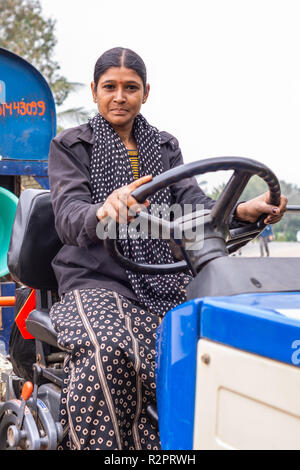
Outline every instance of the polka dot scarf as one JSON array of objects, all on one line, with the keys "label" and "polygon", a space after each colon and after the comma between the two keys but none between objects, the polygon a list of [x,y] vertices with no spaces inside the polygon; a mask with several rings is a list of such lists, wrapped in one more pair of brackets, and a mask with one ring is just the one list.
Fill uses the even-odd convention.
[{"label": "polka dot scarf", "polygon": [[[94,118],[88,120],[94,132],[94,142],[91,160],[91,178],[93,203],[103,202],[114,190],[126,185],[133,181],[134,177],[127,150],[120,138],[109,123],[98,113]],[[177,274],[163,274],[151,275],[136,273],[128,270],[127,274],[130,282],[140,304],[148,308],[150,312],[162,316],[169,310],[185,300],[185,288],[191,278],[183,273]],[[154,177],[163,172],[163,168],[160,150],[160,135],[157,129],[149,125],[145,118],[139,114],[135,120],[133,131],[137,145],[140,165],[140,177],[150,174]],[[148,238],[144,239],[140,237],[136,240],[127,235],[126,239],[119,240],[124,256],[134,261],[146,264],[160,264],[175,262],[168,241]],[[151,214],[151,204],[161,205],[166,204],[171,206],[171,192],[168,187],[149,198],[150,204],[148,210]]]}]

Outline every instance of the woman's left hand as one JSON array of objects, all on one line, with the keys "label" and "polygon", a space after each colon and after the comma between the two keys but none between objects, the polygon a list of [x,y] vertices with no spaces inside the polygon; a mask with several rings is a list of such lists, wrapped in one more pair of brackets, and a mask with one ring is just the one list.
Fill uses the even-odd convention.
[{"label": "woman's left hand", "polygon": [[241,220],[254,223],[256,222],[261,215],[265,214],[267,215],[263,222],[266,224],[272,224],[276,223],[281,220],[286,210],[286,206],[288,201],[285,195],[281,195],[280,203],[279,207],[274,206],[269,204],[270,196],[269,191],[263,194],[246,202],[241,203],[237,206],[236,213],[236,217]]}]

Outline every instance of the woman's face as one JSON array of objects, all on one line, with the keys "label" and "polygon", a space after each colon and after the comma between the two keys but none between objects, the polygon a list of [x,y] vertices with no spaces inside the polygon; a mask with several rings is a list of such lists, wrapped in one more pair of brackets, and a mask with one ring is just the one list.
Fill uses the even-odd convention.
[{"label": "woman's face", "polygon": [[100,77],[96,89],[93,81],[91,85],[94,100],[97,104],[99,113],[115,128],[130,128],[133,124],[135,118],[140,111],[141,105],[146,102],[149,92],[149,84],[144,91],[142,79],[134,70],[124,67],[111,67]]}]

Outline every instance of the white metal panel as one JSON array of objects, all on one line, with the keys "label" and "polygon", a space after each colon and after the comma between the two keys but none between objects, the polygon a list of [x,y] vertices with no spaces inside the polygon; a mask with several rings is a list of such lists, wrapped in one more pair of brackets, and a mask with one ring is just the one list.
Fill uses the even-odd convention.
[{"label": "white metal panel", "polygon": [[194,434],[194,449],[300,449],[300,368],[295,367],[206,340],[201,339],[198,344],[197,361],[196,400]]}]

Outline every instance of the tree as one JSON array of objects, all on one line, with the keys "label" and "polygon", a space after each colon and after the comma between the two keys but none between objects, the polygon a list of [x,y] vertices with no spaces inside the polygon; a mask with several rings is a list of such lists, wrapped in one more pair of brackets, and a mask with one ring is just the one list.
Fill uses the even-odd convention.
[{"label": "tree", "polygon": [[1,0],[0,13],[0,46],[18,54],[29,62],[38,69],[48,82],[52,90],[57,105],[62,104],[75,85],[68,82],[66,78],[59,74],[60,66],[53,58],[54,48],[56,44],[56,40],[54,32],[55,26],[55,20],[50,18],[46,19],[43,17],[39,0]]},{"label": "tree", "polygon": [[[297,232],[300,231],[300,214],[287,213],[282,219],[281,221],[273,226],[274,233],[277,240],[288,241],[296,241]],[[240,201],[245,201],[255,197],[267,191],[269,186],[258,176],[253,176],[240,197]],[[291,204],[300,205],[300,187],[291,183],[287,183],[283,180],[280,180],[281,192],[288,197],[288,203]],[[223,183],[213,189],[209,195],[216,200],[225,186],[225,183]]]},{"label": "tree", "polygon": [[[68,96],[70,92],[76,91],[78,87],[83,86],[81,83],[72,83],[59,73],[60,67],[58,63],[53,59],[54,49],[57,42],[55,35],[55,20],[43,18],[40,0],[0,0],[0,46],[13,52],[30,62],[44,77],[47,81],[52,91],[57,106],[61,105]],[[67,110],[62,113],[57,113],[58,121],[58,125],[57,132],[63,129],[61,114],[63,119],[67,120],[71,123],[79,124],[87,120],[88,113],[81,108]],[[23,189],[32,187],[36,188],[40,187],[39,183],[31,176],[23,175],[21,178],[21,186]]]}]

